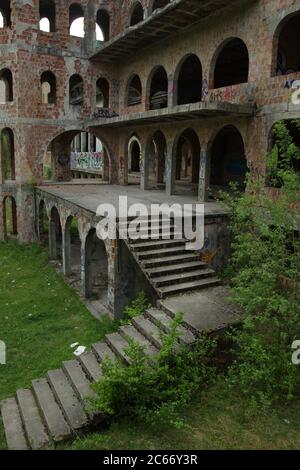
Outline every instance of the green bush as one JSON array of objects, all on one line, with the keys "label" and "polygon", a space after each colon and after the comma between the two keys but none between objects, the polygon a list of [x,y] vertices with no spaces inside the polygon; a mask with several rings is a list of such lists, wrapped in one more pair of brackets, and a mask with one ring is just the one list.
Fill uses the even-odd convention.
[{"label": "green bush", "polygon": [[93,387],[97,397],[92,400],[92,408],[106,413],[110,416],[115,418],[126,417],[131,419],[140,420],[149,424],[159,424],[180,427],[184,425],[184,421],[181,415],[182,411],[190,402],[192,398],[199,389],[213,379],[215,371],[209,363],[209,359],[214,351],[216,344],[214,340],[202,338],[196,348],[192,351],[182,347],[178,351],[178,327],[182,321],[182,316],[178,314],[172,323],[170,334],[161,336],[163,345],[155,358],[151,358],[151,362],[142,347],[130,339],[129,346],[125,352],[131,363],[126,367],[118,362],[113,363],[110,359],[105,359],[102,364],[103,376]]},{"label": "green bush", "polygon": [[125,324],[130,323],[130,322],[134,317],[139,316],[144,314],[147,309],[151,308],[151,305],[147,299],[144,292],[142,290],[138,295],[136,299],[135,298],[129,306],[125,308],[124,313],[125,317],[122,323]]},{"label": "green bush", "polygon": [[[290,163],[276,170],[281,183],[280,197],[273,198],[264,190],[263,182],[249,181],[247,194],[241,195],[236,192],[233,196],[223,195],[224,202],[230,211],[231,227],[233,239],[230,263],[232,273],[233,296],[246,313],[246,318],[241,329],[235,329],[228,336],[233,343],[234,360],[228,375],[229,384],[239,387],[252,406],[266,408],[279,399],[285,398],[290,399],[299,394],[300,376],[300,368],[291,363],[292,352],[291,347],[294,340],[300,339],[300,300],[299,296],[300,270],[300,240],[292,228],[299,217],[300,189],[300,176],[293,169],[291,163],[293,157],[291,140],[287,138],[282,126],[278,126],[279,131],[276,135],[277,147],[282,155],[289,155]],[[294,156],[298,156],[298,148]]]}]

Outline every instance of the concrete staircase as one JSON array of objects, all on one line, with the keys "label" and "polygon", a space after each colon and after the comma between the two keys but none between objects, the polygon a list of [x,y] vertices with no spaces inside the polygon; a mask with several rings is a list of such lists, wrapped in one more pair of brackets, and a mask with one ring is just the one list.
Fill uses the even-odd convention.
[{"label": "concrete staircase", "polygon": [[[170,222],[166,219],[160,219],[152,220],[152,225],[150,225],[150,221],[146,219],[141,225],[140,232],[144,239],[133,240],[129,238],[127,244],[136,261],[158,295],[161,299],[175,295],[182,294],[218,285],[220,282],[214,270],[210,268],[207,264],[201,261],[199,252],[193,252],[186,249],[187,240],[183,238],[181,230],[175,226],[174,221]],[[150,240],[147,237],[151,226],[155,231],[156,239]],[[119,228],[123,229],[127,226],[121,223]],[[167,240],[168,233],[170,235]]]},{"label": "concrete staircase", "polygon": [[[133,319],[132,324],[123,326],[115,333],[107,335],[104,342],[94,344],[90,351],[73,360],[65,361],[60,369],[49,371],[45,378],[32,381],[31,388],[18,390],[15,396],[1,402],[1,411],[7,443],[8,450],[34,450],[52,448],[59,442],[65,441],[95,428],[107,417],[102,413],[91,413],[88,397],[92,397],[94,393],[91,388],[91,384],[101,378],[102,372],[100,366],[102,360],[108,356],[114,361],[120,361],[126,366],[130,361],[124,350],[129,347],[128,339],[132,338],[143,346],[150,360],[157,354],[161,344],[161,331],[167,333],[170,329],[171,316],[162,310],[148,309],[144,315]],[[179,327],[181,335],[177,342],[187,345],[191,345],[196,341],[197,333],[191,324]]]}]

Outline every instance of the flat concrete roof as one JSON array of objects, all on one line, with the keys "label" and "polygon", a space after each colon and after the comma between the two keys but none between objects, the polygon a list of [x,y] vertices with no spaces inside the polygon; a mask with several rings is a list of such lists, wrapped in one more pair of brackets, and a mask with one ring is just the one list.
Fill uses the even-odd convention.
[{"label": "flat concrete roof", "polygon": [[[161,204],[165,203],[169,205],[176,204],[193,204],[196,210],[197,197],[189,194],[169,196],[162,190],[153,190],[143,191],[137,186],[126,186],[101,184],[86,184],[77,182],[75,183],[64,183],[60,184],[50,183],[38,187],[37,189],[68,203],[95,214],[99,205],[105,203],[111,203],[117,210],[119,206],[119,196],[128,196],[128,205],[138,204],[139,203],[143,204],[149,209],[152,204]],[[205,203],[205,215],[206,217],[226,214],[225,210],[216,202]]]},{"label": "flat concrete roof", "polygon": [[223,0],[173,0],[163,8],[155,11],[143,21],[134,26],[130,27],[115,37],[99,46],[99,48],[91,54],[90,60],[106,62],[118,62],[127,60],[129,56],[148,46],[164,39],[195,24],[210,15],[223,8],[240,4],[248,4],[254,0]]}]

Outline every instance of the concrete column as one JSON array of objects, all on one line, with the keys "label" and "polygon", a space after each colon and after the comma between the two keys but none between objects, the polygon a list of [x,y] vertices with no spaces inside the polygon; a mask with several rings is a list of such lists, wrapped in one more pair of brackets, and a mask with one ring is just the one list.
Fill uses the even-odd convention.
[{"label": "concrete column", "polygon": [[57,251],[56,232],[56,225],[55,220],[52,220],[50,216],[49,219],[49,250],[50,260],[56,260],[57,258]]},{"label": "concrete column", "polygon": [[166,168],[165,173],[166,171],[166,194],[170,196],[175,194],[175,190],[176,170],[176,166],[175,151],[173,148],[173,141],[168,141],[167,144]]},{"label": "concrete column", "polygon": [[92,294],[92,283],[91,268],[90,251],[88,246],[88,242],[87,244],[85,237],[83,241],[82,239],[81,250],[81,277],[82,289],[82,293],[85,298],[90,298]]},{"label": "concrete column", "polygon": [[140,167],[141,173],[141,182],[140,180],[141,186],[141,190],[145,191],[145,190],[149,189],[149,169],[150,157],[147,151],[146,146],[147,145],[142,145],[141,152],[141,169]]},{"label": "concrete column", "polygon": [[199,202],[206,202],[208,199],[209,176],[209,154],[207,148],[203,148],[201,149],[200,158],[199,183],[198,192],[198,198]]},{"label": "concrete column", "polygon": [[64,227],[62,229],[62,244],[63,266],[63,272],[66,277],[69,277],[71,274],[71,239],[70,224],[66,223]]},{"label": "concrete column", "polygon": [[168,79],[168,107],[173,107],[174,105],[175,100],[174,91],[175,90],[174,85],[174,78],[171,74]]}]

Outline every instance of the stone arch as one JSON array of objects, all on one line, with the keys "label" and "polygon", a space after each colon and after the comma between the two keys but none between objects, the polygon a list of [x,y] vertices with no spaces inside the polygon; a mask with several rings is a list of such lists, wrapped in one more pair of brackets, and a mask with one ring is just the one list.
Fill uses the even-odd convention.
[{"label": "stone arch", "polygon": [[[69,8],[69,33],[70,35],[83,38],[85,36],[84,19],[84,10],[81,4],[77,3],[72,3]],[[77,32],[76,33],[77,28],[81,30]]]},{"label": "stone arch", "polygon": [[199,137],[196,131],[192,128],[187,128],[178,134],[174,142],[173,151],[173,156],[175,168],[175,192],[187,190],[197,194],[198,189],[199,177],[200,162],[201,146]]},{"label": "stone arch", "polygon": [[154,132],[152,132],[147,141],[146,148],[146,158],[148,161],[148,180],[145,185],[151,189],[151,186],[158,187],[165,186],[165,177],[167,150],[167,143],[166,138],[164,134],[161,130],[157,130]]},{"label": "stone arch", "polygon": [[63,245],[63,260],[64,274],[68,277],[72,275],[75,278],[80,282],[81,274],[81,239],[79,223],[78,219],[73,215],[68,215],[63,230],[64,230]]},{"label": "stone arch", "polygon": [[57,260],[61,259],[62,255],[62,226],[60,214],[58,209],[56,205],[52,205],[49,211],[49,242],[50,260]]},{"label": "stone arch", "polygon": [[125,106],[129,107],[138,105],[142,103],[142,85],[140,77],[136,74],[133,74],[129,79],[127,83],[125,94]]},{"label": "stone arch", "polygon": [[46,71],[41,74],[41,87],[42,103],[45,104],[55,104],[56,102],[56,77],[53,72],[49,71]]},{"label": "stone arch", "polygon": [[55,32],[56,28],[56,5],[54,0],[40,0],[39,3],[39,18],[40,16],[39,26],[40,30],[44,31],[45,32]]},{"label": "stone arch", "polygon": [[150,110],[165,108],[168,106],[168,76],[166,70],[163,66],[159,65],[154,67],[149,76],[147,84],[147,103]]},{"label": "stone arch", "polygon": [[2,26],[0,26],[1,27],[11,27],[11,1],[9,0],[1,0],[0,13],[0,19],[2,22]]},{"label": "stone arch", "polygon": [[98,26],[101,31],[103,39],[103,41],[109,41],[110,37],[110,16],[107,10],[102,8],[101,8],[97,11],[96,18],[96,27]]},{"label": "stone arch", "polygon": [[213,88],[220,88],[248,82],[249,70],[249,54],[247,46],[243,40],[235,37],[236,38],[227,38],[217,49],[214,55],[211,63],[210,82]]},{"label": "stone arch", "polygon": [[278,25],[275,31],[273,38],[272,74],[273,75],[286,75],[300,71],[300,11],[299,9],[287,15]]},{"label": "stone arch", "polygon": [[143,21],[144,17],[144,10],[143,6],[140,1],[135,1],[131,8],[129,16],[129,26],[134,26]]},{"label": "stone arch", "polygon": [[137,134],[133,134],[129,140],[128,143],[128,169],[129,173],[140,173],[141,169],[141,143],[139,138]]},{"label": "stone arch", "polygon": [[212,191],[225,190],[229,188],[229,183],[233,182],[238,184],[241,189],[245,189],[245,181],[248,170],[247,161],[245,153],[245,147],[244,140],[241,133],[238,128],[232,125],[226,125],[220,129],[211,142],[209,146],[210,160],[210,187]]},{"label": "stone arch", "polygon": [[3,197],[3,221],[4,235],[4,239],[7,240],[12,237],[16,237],[18,234],[17,208],[16,201],[14,197],[10,195]]},{"label": "stone arch", "polygon": [[0,104],[4,104],[9,102],[13,102],[14,98],[13,87],[13,76],[11,71],[9,68],[5,68],[0,71]]},{"label": "stone arch", "polygon": [[100,108],[109,108],[110,106],[110,85],[107,79],[103,77],[99,77],[96,83],[96,106]]},{"label": "stone arch", "polygon": [[170,3],[170,0],[152,0],[150,3],[150,12],[152,13],[159,9],[163,8],[168,4]]},{"label": "stone arch", "polygon": [[177,67],[174,78],[174,86],[175,84],[174,97],[175,105],[179,105],[200,102],[202,99],[202,87],[203,79],[202,66],[201,62],[199,58],[196,54],[190,53],[182,58]]},{"label": "stone arch", "polygon": [[84,252],[82,258],[84,259],[83,274],[83,292],[86,298],[96,298],[108,306],[108,267],[109,261],[105,243],[97,237],[96,228],[91,228],[88,233],[83,244],[83,250]]},{"label": "stone arch", "polygon": [[11,128],[4,128],[1,132],[1,165],[2,179],[3,181],[10,180],[15,180],[15,153],[14,134]]}]

